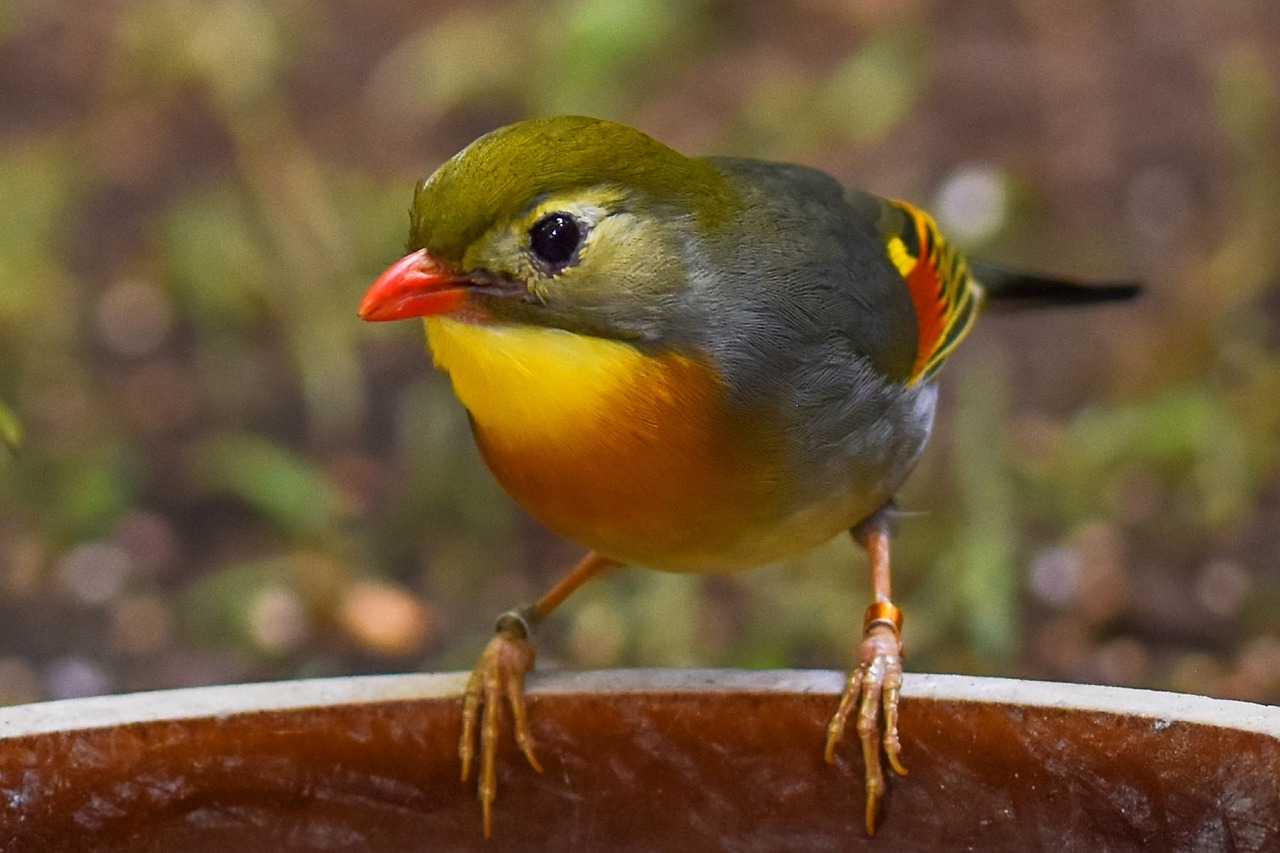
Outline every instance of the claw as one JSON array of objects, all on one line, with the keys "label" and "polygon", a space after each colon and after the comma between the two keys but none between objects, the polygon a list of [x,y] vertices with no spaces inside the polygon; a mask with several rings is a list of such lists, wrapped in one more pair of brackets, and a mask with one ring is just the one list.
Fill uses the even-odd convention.
[{"label": "claw", "polygon": [[864,760],[866,796],[865,822],[868,835],[874,835],[880,800],[885,789],[881,757],[882,748],[892,770],[899,775],[906,775],[907,771],[900,761],[901,748],[898,733],[898,705],[902,680],[901,643],[896,626],[883,620],[870,623],[859,647],[859,666],[850,673],[837,710],[828,725],[825,758],[828,763],[833,763],[837,746],[843,739],[849,716],[857,709],[856,728]]},{"label": "claw", "polygon": [[477,788],[483,814],[484,837],[489,838],[492,833],[492,813],[497,791],[496,762],[501,722],[500,712],[504,697],[511,710],[516,743],[531,765],[539,774],[544,770],[534,754],[534,744],[528,721],[524,689],[524,675],[533,669],[536,653],[520,626],[501,626],[490,641],[468,680],[463,696],[462,732],[459,744],[462,781],[467,781],[477,754],[476,743],[478,726],[480,767]]}]

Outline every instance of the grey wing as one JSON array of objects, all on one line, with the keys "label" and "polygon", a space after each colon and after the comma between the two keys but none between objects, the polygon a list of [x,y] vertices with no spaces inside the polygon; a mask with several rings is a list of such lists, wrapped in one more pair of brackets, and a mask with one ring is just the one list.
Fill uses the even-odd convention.
[{"label": "grey wing", "polygon": [[833,488],[845,488],[853,477],[865,488],[888,488],[887,499],[916,461],[931,428],[936,392],[930,383],[906,384],[917,349],[915,314],[905,282],[886,254],[882,219],[894,209],[868,193],[847,190],[827,174],[806,167],[719,158],[716,162],[742,190],[745,204],[735,233],[759,236],[713,246],[703,264],[703,348],[710,352],[741,401],[786,413],[788,442],[799,467]]}]

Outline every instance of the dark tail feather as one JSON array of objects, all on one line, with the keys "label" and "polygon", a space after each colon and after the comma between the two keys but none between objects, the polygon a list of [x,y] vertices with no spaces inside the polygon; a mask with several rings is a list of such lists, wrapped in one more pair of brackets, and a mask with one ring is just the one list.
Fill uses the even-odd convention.
[{"label": "dark tail feather", "polygon": [[970,269],[984,290],[986,311],[1008,311],[1063,306],[1072,306],[1133,299],[1142,291],[1141,285],[1133,282],[1099,283],[1086,283],[1008,271],[982,262],[971,262]]}]

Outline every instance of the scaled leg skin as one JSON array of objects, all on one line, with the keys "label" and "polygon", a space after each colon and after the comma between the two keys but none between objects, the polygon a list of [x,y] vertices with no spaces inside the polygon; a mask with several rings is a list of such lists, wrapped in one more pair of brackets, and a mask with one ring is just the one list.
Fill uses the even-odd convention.
[{"label": "scaled leg skin", "polygon": [[534,667],[536,652],[531,642],[533,631],[542,620],[579,586],[605,570],[618,565],[616,560],[591,552],[536,603],[515,608],[501,615],[497,621],[494,634],[468,680],[463,697],[462,732],[459,744],[462,780],[467,782],[477,753],[477,726],[480,764],[478,780],[478,796],[482,805],[484,837],[491,837],[493,804],[496,798],[496,757],[501,724],[501,709],[504,698],[511,711],[516,743],[534,770],[543,772],[536,757],[525,703],[524,678]]},{"label": "scaled leg skin", "polygon": [[865,820],[868,835],[875,833],[879,802],[886,788],[880,757],[882,748],[891,768],[900,775],[908,773],[899,758],[898,713],[899,695],[903,677],[901,631],[902,613],[890,600],[889,548],[893,507],[887,505],[851,530],[853,537],[869,554],[875,599],[864,615],[864,633],[857,652],[858,666],[850,673],[838,709],[829,724],[825,752],[826,762],[833,763],[837,745],[842,741],[849,716],[856,709],[856,730],[861,744],[865,770],[866,804]]}]

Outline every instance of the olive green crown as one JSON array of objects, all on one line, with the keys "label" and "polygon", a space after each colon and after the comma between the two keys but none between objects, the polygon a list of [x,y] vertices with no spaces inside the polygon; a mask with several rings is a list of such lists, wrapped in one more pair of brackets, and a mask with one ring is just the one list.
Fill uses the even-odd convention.
[{"label": "olive green crown", "polygon": [[734,194],[717,169],[708,161],[685,156],[639,131],[617,123],[579,116],[559,116],[527,120],[494,130],[462,150],[417,186],[411,210],[410,249],[426,248],[438,259],[460,263],[468,247],[496,223],[514,220],[550,194],[608,184],[647,197],[650,202],[672,204],[691,214],[699,228],[711,229],[726,221]]}]

